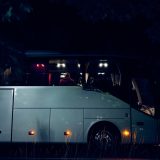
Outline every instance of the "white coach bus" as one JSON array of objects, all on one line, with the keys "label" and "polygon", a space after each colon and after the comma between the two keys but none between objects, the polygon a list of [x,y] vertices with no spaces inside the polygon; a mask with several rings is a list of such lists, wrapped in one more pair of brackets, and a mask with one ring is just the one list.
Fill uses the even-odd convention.
[{"label": "white coach bus", "polygon": [[[13,85],[0,87],[0,142],[8,142],[15,143],[19,142],[50,143],[63,143],[67,142],[74,143],[88,143],[100,149],[104,149],[117,144],[129,144],[133,143],[144,144],[159,144],[160,140],[160,120],[155,115],[155,107],[143,104],[142,99],[141,91],[138,85],[138,80],[133,78],[130,79],[128,87],[123,87],[119,89],[123,82],[120,70],[107,60],[104,58],[93,58],[88,65],[88,61],[83,65],[88,67],[81,70],[82,61],[59,58],[40,59],[38,60],[33,59],[29,62],[25,82],[25,86],[15,86]],[[74,84],[66,86],[67,85],[60,85],[59,81],[63,80],[68,73],[69,73],[72,80],[74,79]],[[136,96],[132,99],[133,91]],[[83,74],[85,74],[83,83]]]}]

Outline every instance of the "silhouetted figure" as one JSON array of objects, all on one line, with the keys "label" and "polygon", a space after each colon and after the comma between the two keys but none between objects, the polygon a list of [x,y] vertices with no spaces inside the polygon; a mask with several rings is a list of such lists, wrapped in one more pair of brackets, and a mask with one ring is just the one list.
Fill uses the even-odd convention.
[{"label": "silhouetted figure", "polygon": [[74,80],[70,77],[70,73],[66,73],[65,77],[61,79],[60,80],[60,84],[58,85],[65,86],[71,86],[75,85],[75,84]]},{"label": "silhouetted figure", "polygon": [[11,66],[6,65],[3,71],[2,72],[2,85],[7,86],[11,85],[12,80],[13,76],[12,78],[12,73]]}]

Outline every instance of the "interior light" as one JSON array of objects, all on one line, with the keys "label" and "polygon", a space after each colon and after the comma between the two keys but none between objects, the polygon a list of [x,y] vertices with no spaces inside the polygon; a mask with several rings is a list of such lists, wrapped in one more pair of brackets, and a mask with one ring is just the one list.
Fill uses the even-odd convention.
[{"label": "interior light", "polygon": [[64,63],[57,63],[57,68],[63,67],[64,69],[66,66],[66,64]]},{"label": "interior light", "polygon": [[48,84],[51,85],[52,77],[52,73],[49,73],[48,76]]},{"label": "interior light", "polygon": [[77,64],[78,68],[80,68],[80,64],[79,63]]},{"label": "interior light", "polygon": [[105,75],[105,73],[103,72],[98,72],[98,75]]},{"label": "interior light", "polygon": [[44,68],[46,66],[43,64],[40,65]]},{"label": "interior light", "polygon": [[57,63],[57,68],[60,68],[61,66],[61,64],[59,63]]},{"label": "interior light", "polygon": [[89,77],[89,73],[85,73],[85,82],[87,83]]},{"label": "interior light", "polygon": [[103,64],[106,69],[108,67],[108,63],[105,63]]},{"label": "interior light", "polygon": [[60,65],[64,68],[67,66],[65,65],[67,64],[63,63]]},{"label": "interior light", "polygon": [[99,67],[102,68],[103,67],[103,63],[99,63]]},{"label": "interior light", "polygon": [[66,77],[66,73],[61,73],[60,78],[65,78]]}]

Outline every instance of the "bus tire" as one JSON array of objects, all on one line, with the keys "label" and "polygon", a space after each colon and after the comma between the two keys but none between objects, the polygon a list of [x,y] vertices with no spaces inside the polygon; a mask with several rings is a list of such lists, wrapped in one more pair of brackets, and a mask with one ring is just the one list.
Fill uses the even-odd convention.
[{"label": "bus tire", "polygon": [[120,133],[118,129],[114,126],[112,126],[109,122],[108,124],[102,123],[101,123],[97,125],[92,127],[89,132],[88,139],[88,143],[89,147],[91,150],[108,152],[111,151],[115,150],[120,143]]}]

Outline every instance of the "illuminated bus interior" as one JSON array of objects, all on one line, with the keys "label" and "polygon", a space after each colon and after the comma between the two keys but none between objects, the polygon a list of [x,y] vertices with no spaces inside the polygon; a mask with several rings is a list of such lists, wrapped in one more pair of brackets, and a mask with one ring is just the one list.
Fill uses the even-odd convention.
[{"label": "illuminated bus interior", "polygon": [[[30,61],[26,75],[26,85],[37,86],[61,86],[60,83],[61,79],[65,78],[65,74],[69,73],[71,78],[75,81],[73,85],[84,86],[83,78],[83,74],[85,74],[85,82],[89,87],[89,89],[96,89],[105,92],[107,92],[119,98],[128,103],[131,103],[132,107],[133,107],[149,115],[155,116],[154,115],[159,113],[158,102],[157,90],[156,85],[159,85],[155,81],[146,77],[142,76],[133,76],[128,77],[123,74],[122,76],[121,70],[118,65],[106,59],[95,59],[97,58],[86,61],[85,63],[77,59],[49,59],[45,61],[37,61],[35,64],[35,61]],[[156,107],[156,112],[155,110]]]},{"label": "illuminated bus interior", "polygon": [[[6,86],[61,86],[65,85],[72,86],[82,86],[84,89],[97,90],[109,93],[118,98],[128,103],[133,107],[147,114],[151,115],[155,115],[159,116],[159,90],[160,86],[158,80],[150,79],[146,76],[138,75],[126,75],[117,64],[105,58],[94,57],[85,59],[77,58],[61,58],[63,57],[57,58],[28,58],[23,69],[23,74],[21,69],[15,72],[14,68],[10,66],[5,69],[2,76],[1,81],[1,86],[5,85]],[[75,83],[59,83],[64,80],[68,73],[71,79]],[[20,73],[19,75],[16,73]]]},{"label": "illuminated bus interior", "polygon": [[70,77],[75,81],[75,85],[82,85],[82,75],[85,74],[86,80],[85,78],[86,83],[93,83],[94,80],[94,85],[102,90],[104,90],[109,86],[105,86],[106,82],[106,81],[112,85],[118,85],[120,82],[120,75],[115,75],[116,73],[120,74],[120,72],[118,73],[117,67],[112,65],[114,64],[108,62],[107,60],[94,60],[86,64],[87,66],[85,72],[83,70],[82,64],[78,60],[56,59],[51,59],[47,61],[42,61],[32,62],[28,64],[26,76],[26,84],[24,85],[41,86],[46,86],[59,85],[60,80],[64,78],[66,73],[70,73]]}]

